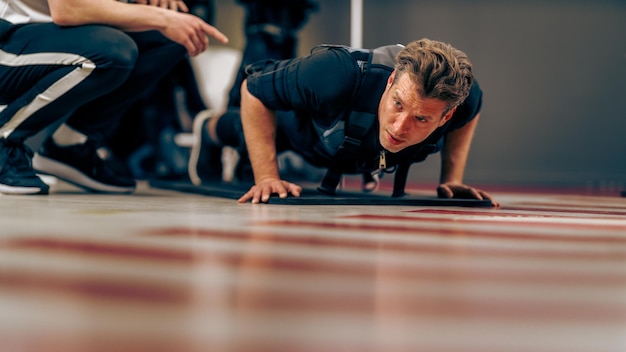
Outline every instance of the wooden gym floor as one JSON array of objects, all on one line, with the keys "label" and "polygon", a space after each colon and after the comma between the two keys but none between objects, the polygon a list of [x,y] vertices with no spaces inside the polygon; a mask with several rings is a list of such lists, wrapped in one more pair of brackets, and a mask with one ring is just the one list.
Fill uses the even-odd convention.
[{"label": "wooden gym floor", "polygon": [[238,204],[232,200],[149,188],[143,184],[136,194],[124,196],[88,194],[58,183],[49,196],[0,196],[0,352],[177,351],[305,351],[545,352],[626,352],[626,198],[610,195],[496,190],[491,192],[502,205],[500,209],[453,207],[375,206],[315,206]]}]

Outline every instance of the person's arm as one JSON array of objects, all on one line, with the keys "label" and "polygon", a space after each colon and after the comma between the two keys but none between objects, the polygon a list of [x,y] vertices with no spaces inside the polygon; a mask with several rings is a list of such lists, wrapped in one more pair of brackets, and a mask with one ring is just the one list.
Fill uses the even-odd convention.
[{"label": "person's arm", "polygon": [[129,2],[146,5],[162,7],[163,8],[168,8],[175,11],[189,12],[189,9],[185,3],[181,0],[130,0]]},{"label": "person's arm", "polygon": [[127,32],[137,31],[158,30],[166,37],[184,46],[192,57],[207,49],[209,36],[213,37],[222,43],[227,43],[228,39],[224,34],[198,17],[190,14],[173,11],[167,8],[140,4],[132,4],[111,0],[48,0],[51,14],[54,23],[63,26],[75,26],[89,24],[99,24],[108,25]]},{"label": "person's arm", "polygon": [[241,87],[241,119],[248,152],[254,175],[255,185],[237,201],[242,204],[250,199],[252,203],[267,202],[272,194],[278,194],[279,197],[284,198],[291,194],[298,197],[301,192],[301,187],[297,185],[280,179],[275,141],[276,129],[276,119],[274,111],[270,110],[257,98],[250,93],[247,88],[247,83],[245,79]]},{"label": "person's arm", "polygon": [[487,192],[468,186],[463,183],[463,179],[471,144],[480,115],[479,114],[463,126],[447,134],[441,154],[441,166],[440,183],[437,189],[438,197],[445,198],[473,198],[481,200],[486,199],[490,200],[495,206],[499,206]]}]

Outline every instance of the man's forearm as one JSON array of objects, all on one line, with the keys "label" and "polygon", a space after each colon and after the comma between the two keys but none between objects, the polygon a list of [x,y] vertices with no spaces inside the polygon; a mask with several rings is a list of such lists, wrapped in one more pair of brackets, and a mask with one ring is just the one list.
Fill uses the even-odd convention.
[{"label": "man's forearm", "polygon": [[440,183],[462,183],[473,136],[479,119],[479,114],[475,118],[462,127],[449,133],[446,137],[441,156],[442,163],[441,166]]},{"label": "man's forearm", "polygon": [[56,24],[67,26],[72,26],[97,23],[112,26],[127,31],[161,30],[167,23],[166,18],[168,9],[148,5],[130,4],[113,0],[49,0],[50,9],[53,20]]},{"label": "man's forearm", "polygon": [[275,143],[276,125],[276,118],[274,112],[270,110],[258,99],[247,91],[247,81],[244,81],[241,90],[242,95],[241,102],[241,116],[245,139],[249,156],[254,173],[255,183],[259,183],[264,180],[269,179],[280,179],[277,161],[277,155]]}]

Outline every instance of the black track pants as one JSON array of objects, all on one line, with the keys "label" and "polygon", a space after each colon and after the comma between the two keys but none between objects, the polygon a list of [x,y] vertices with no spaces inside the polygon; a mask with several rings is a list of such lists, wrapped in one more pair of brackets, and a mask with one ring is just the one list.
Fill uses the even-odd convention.
[{"label": "black track pants", "polygon": [[89,25],[74,27],[60,27],[52,23],[27,24],[14,26],[0,19],[0,105],[5,108],[0,113],[0,137],[21,140],[33,135],[55,122],[67,119],[68,125],[93,138],[101,138],[114,130],[125,111],[181,60],[186,56],[183,47],[167,39],[157,32],[127,33],[107,26]]}]

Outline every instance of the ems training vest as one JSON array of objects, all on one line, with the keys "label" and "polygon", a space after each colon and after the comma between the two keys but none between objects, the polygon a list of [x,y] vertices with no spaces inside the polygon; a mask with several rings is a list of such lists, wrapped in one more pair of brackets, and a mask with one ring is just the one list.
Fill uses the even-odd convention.
[{"label": "ems training vest", "polygon": [[[363,74],[352,96],[351,103],[346,111],[344,137],[342,144],[334,156],[318,191],[334,195],[342,174],[390,172],[395,172],[393,197],[403,196],[410,165],[415,162],[423,161],[428,155],[439,151],[443,132],[438,130],[425,141],[419,144],[405,149],[397,153],[387,153],[379,144],[377,127],[378,123],[377,115],[380,99],[385,89],[388,78],[393,71],[397,54],[404,48],[400,45],[388,45],[371,50],[342,47],[351,54]],[[358,161],[366,154],[371,154],[373,150],[377,150],[376,160],[365,163]],[[367,136],[371,137],[373,132],[374,138],[364,138]],[[365,145],[373,143],[376,145]]]}]

